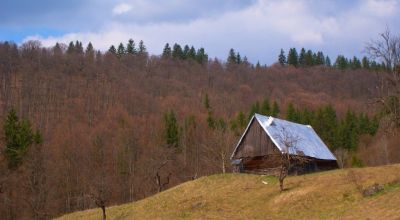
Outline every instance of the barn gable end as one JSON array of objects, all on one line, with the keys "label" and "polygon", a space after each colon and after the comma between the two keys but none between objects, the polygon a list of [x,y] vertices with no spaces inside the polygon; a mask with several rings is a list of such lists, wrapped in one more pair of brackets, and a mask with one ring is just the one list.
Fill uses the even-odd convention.
[{"label": "barn gable end", "polygon": [[282,133],[286,131],[290,132],[294,136],[300,137],[296,147],[289,149],[289,154],[297,154],[301,153],[301,156],[308,157],[310,161],[305,168],[300,166],[298,170],[308,170],[305,172],[310,172],[320,170],[325,170],[337,168],[336,158],[334,156],[314,131],[310,125],[303,125],[271,117],[255,114],[250,121],[245,131],[241,137],[232,154],[231,159],[236,171],[245,172],[270,174],[274,174],[279,167],[282,153],[285,147],[281,139]]}]

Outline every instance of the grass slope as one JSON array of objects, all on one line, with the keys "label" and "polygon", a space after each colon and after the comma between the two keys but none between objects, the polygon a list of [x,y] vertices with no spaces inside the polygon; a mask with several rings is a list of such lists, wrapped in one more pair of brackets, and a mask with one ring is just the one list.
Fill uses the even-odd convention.
[{"label": "grass slope", "polygon": [[[286,190],[280,194],[277,179],[272,177],[242,174],[234,174],[214,175],[187,182],[155,195],[137,202],[107,208],[108,219],[368,219],[400,219],[400,165],[387,166],[353,169],[337,170],[300,176],[288,177],[285,182]],[[61,217],[60,219],[101,219],[101,209],[93,209],[73,213]],[[381,184],[385,189],[371,196],[366,197],[362,196],[362,191],[376,183]]]}]

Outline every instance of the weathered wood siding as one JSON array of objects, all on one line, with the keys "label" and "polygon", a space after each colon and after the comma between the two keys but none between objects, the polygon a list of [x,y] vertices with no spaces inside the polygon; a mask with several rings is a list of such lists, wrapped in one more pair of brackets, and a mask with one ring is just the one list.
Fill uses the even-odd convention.
[{"label": "weathered wood siding", "polygon": [[235,158],[242,158],[262,156],[274,154],[278,154],[280,152],[265,132],[258,122],[254,119],[238,148],[237,155],[236,153]]}]

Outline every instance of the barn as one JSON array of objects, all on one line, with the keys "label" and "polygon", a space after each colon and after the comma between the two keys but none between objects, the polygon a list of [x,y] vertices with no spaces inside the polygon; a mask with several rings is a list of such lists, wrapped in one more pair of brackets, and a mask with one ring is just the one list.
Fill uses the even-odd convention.
[{"label": "barn", "polygon": [[230,158],[235,171],[239,172],[263,174],[277,174],[280,168],[282,155],[285,152],[289,152],[289,155],[296,155],[296,157],[305,157],[307,162],[294,166],[288,173],[306,173],[334,169],[338,167],[336,158],[328,148],[310,125],[304,125],[264,115],[255,114],[250,121],[245,131],[236,146]]}]

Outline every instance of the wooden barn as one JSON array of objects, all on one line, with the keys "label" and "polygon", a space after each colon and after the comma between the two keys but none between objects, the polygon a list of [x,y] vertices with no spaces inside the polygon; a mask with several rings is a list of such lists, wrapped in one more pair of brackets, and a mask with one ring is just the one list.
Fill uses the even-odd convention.
[{"label": "wooden barn", "polygon": [[231,161],[236,172],[240,172],[264,174],[276,174],[279,170],[281,163],[281,157],[283,152],[289,152],[289,155],[294,155],[297,157],[304,157],[307,162],[296,166],[288,172],[293,173],[306,173],[332,169],[338,168],[337,162],[335,157],[310,125],[304,125],[258,114],[255,114],[250,121],[244,133],[235,148],[231,156]]}]

